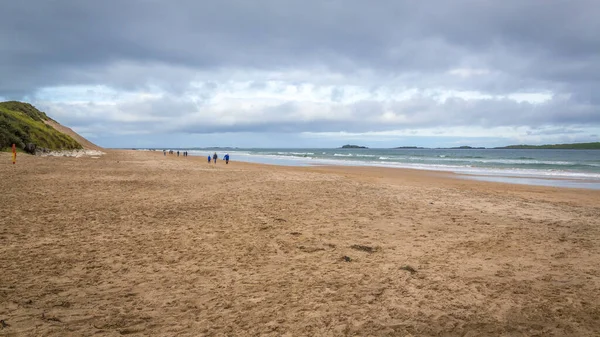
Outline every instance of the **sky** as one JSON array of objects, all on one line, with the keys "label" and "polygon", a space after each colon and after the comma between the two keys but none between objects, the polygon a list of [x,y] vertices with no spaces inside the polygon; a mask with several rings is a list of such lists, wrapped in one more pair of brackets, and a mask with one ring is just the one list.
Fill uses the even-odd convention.
[{"label": "sky", "polygon": [[348,143],[377,147],[414,146],[439,147],[468,145],[492,147],[513,144],[545,144],[600,141],[600,6],[596,0],[422,0],[381,0],[372,2],[349,0],[222,0],[218,1],[168,0],[24,0],[0,2],[0,100],[24,100],[103,147],[337,147]]}]

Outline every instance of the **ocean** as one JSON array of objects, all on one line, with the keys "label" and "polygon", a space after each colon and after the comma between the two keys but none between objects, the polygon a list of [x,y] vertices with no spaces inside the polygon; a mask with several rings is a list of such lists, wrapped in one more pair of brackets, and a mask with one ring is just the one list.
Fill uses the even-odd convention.
[{"label": "ocean", "polygon": [[268,164],[297,166],[318,165],[342,165],[391,167],[454,172],[464,178],[482,180],[535,185],[600,189],[600,150],[562,150],[540,149],[322,149],[314,148],[292,149],[237,149],[188,149],[190,155],[205,156],[216,151],[221,158],[226,152],[230,154],[232,161],[241,161]]}]

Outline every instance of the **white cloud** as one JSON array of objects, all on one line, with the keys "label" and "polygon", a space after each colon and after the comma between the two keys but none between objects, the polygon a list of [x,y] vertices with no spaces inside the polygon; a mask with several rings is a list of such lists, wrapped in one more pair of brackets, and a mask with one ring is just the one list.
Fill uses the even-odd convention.
[{"label": "white cloud", "polygon": [[[290,81],[281,76],[275,80],[269,80],[270,73],[254,72],[261,81],[252,81],[239,72],[236,79],[224,79],[218,71],[214,76],[204,72],[202,81],[196,79],[184,86],[181,91],[171,92],[156,86],[145,86],[135,90],[125,91],[105,86],[64,86],[41,89],[36,95],[36,103],[61,122],[87,134],[148,134],[166,132],[176,133],[263,132],[283,131],[323,137],[338,134],[333,131],[343,131],[342,135],[355,137],[384,138],[403,136],[436,137],[506,137],[513,139],[540,139],[549,135],[540,135],[530,131],[550,126],[566,112],[560,109],[570,105],[570,96],[551,94],[547,92],[513,93],[505,95],[497,95],[483,92],[438,88],[423,89],[402,84],[381,85],[374,87],[355,84],[327,84],[294,75]],[[588,106],[579,106],[571,115],[594,120]],[[576,134],[594,134],[593,125]],[[575,121],[565,127],[577,126]],[[322,73],[324,79],[333,77]]]},{"label": "white cloud", "polygon": [[507,95],[506,97],[520,103],[523,102],[533,103],[536,104],[543,103],[552,99],[553,95],[552,93],[542,92],[538,92],[536,93],[515,93]]},{"label": "white cloud", "polygon": [[449,74],[465,78],[467,78],[475,76],[480,76],[490,74],[490,71],[487,69],[462,68],[461,68],[457,68],[453,69],[448,72]]}]

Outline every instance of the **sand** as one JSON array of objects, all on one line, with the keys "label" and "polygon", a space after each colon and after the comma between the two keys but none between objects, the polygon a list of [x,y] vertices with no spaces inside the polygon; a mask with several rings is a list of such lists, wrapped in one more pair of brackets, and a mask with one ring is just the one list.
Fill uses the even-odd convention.
[{"label": "sand", "polygon": [[100,158],[36,157],[21,155],[13,167],[8,153],[0,153],[0,202],[3,211],[0,226],[0,320],[7,324],[0,331],[0,336],[119,336],[123,334],[157,336],[558,336],[600,336],[600,191],[512,185],[455,179],[451,174],[394,169],[332,167],[302,168],[233,163],[211,166],[202,158],[167,156],[154,152],[108,150]]},{"label": "sand", "polygon": [[104,151],[104,149],[92,143],[80,135],[75,132],[70,128],[60,124],[52,120],[46,120],[45,123],[51,126],[58,131],[71,137],[80,144],[81,144],[84,150],[91,150],[100,152]]}]

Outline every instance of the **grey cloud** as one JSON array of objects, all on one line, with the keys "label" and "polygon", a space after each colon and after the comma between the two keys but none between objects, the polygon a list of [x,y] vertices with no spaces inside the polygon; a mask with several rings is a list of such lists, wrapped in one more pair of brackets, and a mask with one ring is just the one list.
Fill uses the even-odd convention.
[{"label": "grey cloud", "polygon": [[[121,90],[136,90],[157,87],[167,91],[168,96],[139,103],[122,104],[107,113],[104,106],[48,106],[73,126],[114,125],[131,130],[154,131],[157,119],[171,120],[200,114],[206,121],[190,124],[165,123],[173,131],[205,133],[225,131],[372,131],[411,127],[477,125],[485,127],[525,125],[600,125],[600,7],[595,0],[499,1],[462,0],[412,1],[389,0],[376,2],[331,0],[323,1],[230,0],[207,2],[187,0],[171,1],[147,0],[116,1],[24,0],[3,2],[0,7],[0,96],[11,98],[33,97],[38,89],[51,86],[102,84]],[[334,79],[337,84],[346,82],[371,88],[392,84],[421,89],[434,88],[478,91],[494,94],[546,91],[571,97],[535,105],[499,99],[469,101],[453,98],[442,104],[425,96],[405,101],[363,101],[348,106],[340,103],[347,93],[340,89],[331,93],[332,106],[321,117],[302,119],[302,103],[288,103],[251,114],[256,119],[240,118],[229,123],[218,122],[215,116],[201,115],[209,109],[206,104],[218,89],[219,81],[243,72],[302,73],[285,79],[297,83]],[[448,73],[455,68],[489,69],[489,74],[462,77]],[[393,112],[402,122],[384,122],[384,112]],[[263,88],[265,79],[252,79],[251,89]],[[189,83],[196,80],[215,83],[191,89]],[[139,120],[121,121],[118,116],[137,113]],[[181,99],[189,91],[200,97],[198,101]]]},{"label": "grey cloud", "polygon": [[[332,70],[351,74],[355,69],[374,69],[381,72],[401,74],[408,71],[426,74],[436,74],[457,66],[478,63],[524,79],[575,83],[581,80],[598,80],[600,36],[590,33],[600,31],[600,7],[593,1],[570,1],[551,0],[543,2],[461,0],[457,1],[380,1],[375,4],[362,1],[226,1],[212,2],[180,1],[174,2],[145,0],[123,1],[114,0],[87,2],[60,0],[51,2],[27,0],[2,4],[4,16],[0,24],[2,52],[0,57],[1,73],[22,77],[15,87],[22,90],[34,90],[37,86],[61,83],[65,77],[61,73],[73,74],[70,83],[89,80],[84,74],[122,61],[147,64],[149,69],[139,77],[138,81],[165,74],[153,74],[152,64],[163,64],[196,69],[229,68],[277,69],[300,68],[310,69],[317,65],[324,65]],[[7,92],[11,88],[5,84],[0,90]],[[43,75],[55,75],[48,79]]]},{"label": "grey cloud", "polygon": [[548,128],[535,128],[526,132],[527,135],[554,135],[575,134],[580,134],[584,132],[586,132],[585,131],[579,128],[559,127],[552,127]]}]

